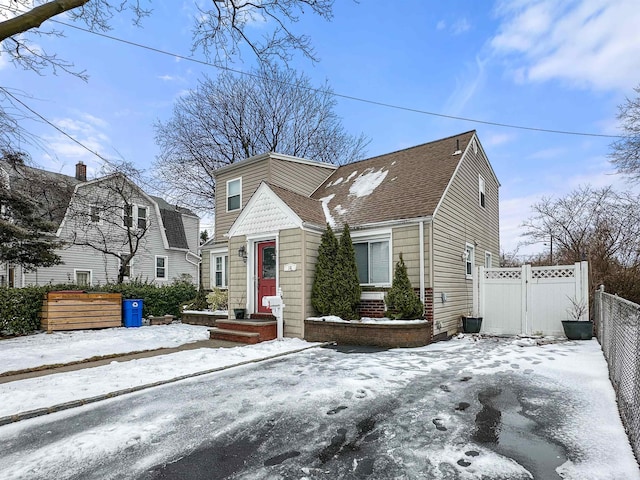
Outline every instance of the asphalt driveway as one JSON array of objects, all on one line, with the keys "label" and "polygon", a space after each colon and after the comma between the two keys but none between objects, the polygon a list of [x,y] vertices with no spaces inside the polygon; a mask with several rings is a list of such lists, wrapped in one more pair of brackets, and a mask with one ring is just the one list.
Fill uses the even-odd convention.
[{"label": "asphalt driveway", "polygon": [[640,479],[640,474],[621,426],[601,353],[596,342],[567,342],[537,347],[528,341],[485,339],[477,341],[469,337],[420,349],[360,352],[356,349],[314,349],[278,359],[232,369],[0,428],[0,470],[6,478],[21,478],[254,479],[302,478],[449,479],[483,478],[498,479],[559,478]]}]

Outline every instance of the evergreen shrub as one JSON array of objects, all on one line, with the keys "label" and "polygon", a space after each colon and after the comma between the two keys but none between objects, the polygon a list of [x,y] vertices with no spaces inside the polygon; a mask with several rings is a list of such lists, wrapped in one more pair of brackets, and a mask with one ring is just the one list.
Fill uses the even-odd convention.
[{"label": "evergreen shrub", "polygon": [[394,272],[394,276],[391,288],[387,294],[386,299],[387,310],[386,314],[389,318],[404,319],[418,319],[423,317],[424,313],[424,305],[414,291],[409,280],[406,266],[400,253],[399,260],[396,264]]}]

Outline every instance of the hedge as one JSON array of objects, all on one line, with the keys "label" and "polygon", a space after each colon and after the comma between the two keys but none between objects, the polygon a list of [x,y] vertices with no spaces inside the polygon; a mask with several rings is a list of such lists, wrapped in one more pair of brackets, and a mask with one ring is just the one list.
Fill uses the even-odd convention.
[{"label": "hedge", "polygon": [[40,320],[39,315],[42,308],[42,302],[47,292],[58,290],[81,290],[89,292],[100,292],[121,293],[123,299],[143,299],[143,317],[151,315],[158,316],[168,314],[179,317],[181,312],[181,306],[193,299],[196,295],[197,291],[194,285],[185,281],[179,281],[166,286],[157,286],[151,283],[137,282],[118,284],[107,284],[93,287],[79,286],[72,284],[37,286],[31,286],[23,288],[0,288],[0,334],[7,335],[24,335],[40,329]]}]

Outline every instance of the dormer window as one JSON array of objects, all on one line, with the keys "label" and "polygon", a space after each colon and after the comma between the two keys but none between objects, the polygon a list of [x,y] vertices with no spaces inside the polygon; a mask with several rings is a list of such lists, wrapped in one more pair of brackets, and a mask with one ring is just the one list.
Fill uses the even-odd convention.
[{"label": "dormer window", "polygon": [[227,212],[235,211],[240,209],[242,204],[241,199],[242,181],[241,177],[233,180],[228,181],[226,185],[227,189],[227,193],[226,197],[227,201]]}]

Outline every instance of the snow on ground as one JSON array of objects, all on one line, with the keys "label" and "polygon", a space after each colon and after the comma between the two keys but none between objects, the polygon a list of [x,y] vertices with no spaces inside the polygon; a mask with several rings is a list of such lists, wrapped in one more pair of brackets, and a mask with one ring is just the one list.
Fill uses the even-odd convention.
[{"label": "snow on ground", "polygon": [[[344,478],[345,467],[334,461],[317,465],[302,461],[317,457],[317,451],[332,445],[338,431],[353,436],[351,423],[366,417],[375,418],[375,437],[361,442],[354,454],[352,477],[358,477],[359,462],[366,467],[366,453],[374,470],[389,473],[375,478],[459,478],[532,478],[525,456],[543,452],[557,478],[583,480],[640,480],[640,473],[621,423],[603,354],[597,341],[561,342],[539,345],[535,340],[461,337],[415,349],[400,349],[362,354],[346,354],[326,349],[313,349],[286,357],[286,361],[244,367],[240,376],[230,371],[180,382],[179,388],[134,394],[134,403],[124,412],[70,439],[52,435],[48,424],[71,415],[71,410],[0,427],[0,441],[8,450],[0,465],[7,478],[59,478],[81,478],[83,470],[91,461],[105,478],[119,478],[116,470],[99,470],[105,458],[118,458],[124,472],[141,471],[171,459],[177,460],[204,444],[224,447],[236,431],[251,430],[260,440],[262,427],[267,430],[263,442],[279,432],[284,436],[261,449],[273,455],[295,447],[298,456],[271,468],[261,456],[248,478]],[[289,339],[230,349],[201,349],[78,371],[0,385],[0,414],[95,395],[102,383],[106,390],[173,377],[312,345],[301,340]],[[498,416],[500,441],[488,444],[473,438],[479,416],[492,410],[487,405],[500,409]],[[54,437],[36,450],[17,448],[24,432],[39,425]],[[556,462],[555,447],[542,440],[532,444],[512,421],[539,439],[549,438],[562,447],[564,458]],[[469,401],[467,411],[452,407]],[[556,478],[538,473],[535,478]],[[510,451],[509,439],[516,442]],[[130,444],[137,448],[128,454]],[[83,409],[99,408],[94,404]]]},{"label": "snow on ground", "polygon": [[33,368],[41,366],[75,362],[98,356],[164,348],[176,347],[185,344],[209,339],[209,327],[175,323],[175,324],[129,328],[122,327],[97,330],[85,330],[64,332],[42,333],[0,341],[0,373]]},{"label": "snow on ground", "polygon": [[153,357],[119,362],[115,359],[107,365],[0,384],[0,417],[7,416],[36,409],[49,407],[74,400],[84,399],[113,392],[195,373],[270,357],[274,355],[297,350],[314,345],[298,339],[289,338],[282,341],[263,342],[253,346],[226,348],[202,348]]}]

